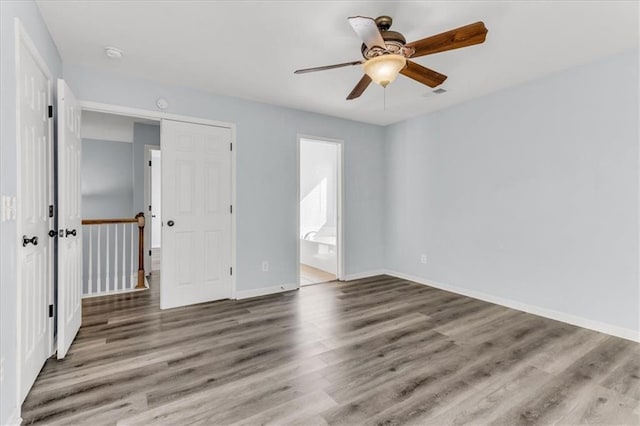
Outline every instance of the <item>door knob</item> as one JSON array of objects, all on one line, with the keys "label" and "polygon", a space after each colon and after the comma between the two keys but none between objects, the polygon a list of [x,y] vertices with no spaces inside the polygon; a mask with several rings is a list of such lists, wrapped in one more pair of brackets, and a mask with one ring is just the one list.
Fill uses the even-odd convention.
[{"label": "door knob", "polygon": [[76,236],[76,229],[68,230],[70,229],[65,229],[65,237],[68,237],[69,235]]},{"label": "door knob", "polygon": [[37,236],[33,236],[30,240],[26,235],[23,236],[23,240],[22,244],[24,248],[25,247],[29,244],[32,243],[35,247],[38,243],[38,238]]},{"label": "door knob", "polygon": [[51,230],[48,232],[48,236],[52,238],[55,238],[53,237],[57,236],[57,232],[55,230]]},{"label": "door knob", "polygon": [[167,223],[168,226],[170,227],[174,226],[175,222],[173,220],[169,220]]}]

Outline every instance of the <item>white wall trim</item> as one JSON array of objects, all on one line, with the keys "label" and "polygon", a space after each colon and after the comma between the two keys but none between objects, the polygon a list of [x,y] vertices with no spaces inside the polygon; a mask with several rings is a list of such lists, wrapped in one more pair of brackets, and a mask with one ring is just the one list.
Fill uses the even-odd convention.
[{"label": "white wall trim", "polygon": [[83,110],[133,117],[142,118],[158,121],[165,119],[175,121],[179,121],[191,123],[208,125],[218,127],[231,128],[235,134],[235,124],[202,118],[182,115],[159,111],[155,111],[129,107],[120,105],[105,104],[97,102],[79,100],[80,104]]},{"label": "white wall trim", "polygon": [[144,181],[143,185],[144,203],[144,208],[143,212],[145,215],[145,231],[144,240],[145,238],[144,250],[145,262],[144,260],[145,275],[149,275],[151,272],[151,256],[149,256],[149,250],[152,249],[152,222],[151,211],[149,211],[148,206],[151,205],[151,168],[149,165],[149,161],[151,161],[151,151],[162,151],[159,145],[144,144]]},{"label": "white wall trim", "polygon": [[13,426],[16,425],[21,425],[22,421],[20,410],[20,407],[15,407],[13,411],[7,420],[7,425]]},{"label": "white wall trim", "polygon": [[415,282],[424,285],[466,296],[525,312],[596,331],[637,342],[640,342],[640,332],[634,330],[605,323],[577,316],[508,299],[491,295],[481,292],[467,289],[422,278],[394,271],[384,271],[388,275]]},{"label": "white wall trim", "polygon": [[300,289],[296,283],[291,284],[286,284],[278,286],[264,287],[256,289],[237,291],[235,292],[235,296],[234,298],[238,300],[243,299],[252,298],[272,294],[285,292]]},{"label": "white wall trim", "polygon": [[149,285],[147,277],[145,275],[145,282],[146,288],[142,288],[138,289],[134,288],[132,289],[116,290],[102,293],[98,294],[90,294],[84,295],[83,293],[82,299],[88,299],[114,295],[119,294],[134,293],[149,290]]},{"label": "white wall trim", "polygon": [[364,271],[364,272],[349,274],[345,275],[344,278],[345,281],[351,281],[356,280],[373,277],[376,276],[388,274],[388,270],[379,269],[381,270]]}]

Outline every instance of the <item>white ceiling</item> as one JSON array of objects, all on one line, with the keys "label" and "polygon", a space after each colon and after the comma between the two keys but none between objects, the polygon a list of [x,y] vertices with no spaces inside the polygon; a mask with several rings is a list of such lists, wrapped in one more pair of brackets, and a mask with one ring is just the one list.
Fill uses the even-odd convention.
[{"label": "white ceiling", "polygon": [[[394,1],[390,2],[332,1],[75,1],[40,0],[38,4],[65,63],[76,64],[237,97],[383,125],[442,108],[579,64],[591,61],[638,45],[638,1]],[[489,31],[485,44],[420,58],[415,61],[450,76],[442,86],[448,93],[434,96],[429,88],[401,76],[386,89],[386,111],[383,107],[383,89],[372,84],[361,98],[350,102],[344,99],[363,74],[359,66],[294,76],[294,69],[360,60],[360,42],[347,22],[347,17],[357,15],[376,17],[383,14],[391,15],[394,20],[392,29],[403,33],[411,41],[479,20],[484,21]],[[123,49],[126,55],[118,62],[107,59],[102,50],[108,45]],[[604,76],[598,85],[616,76]]]}]

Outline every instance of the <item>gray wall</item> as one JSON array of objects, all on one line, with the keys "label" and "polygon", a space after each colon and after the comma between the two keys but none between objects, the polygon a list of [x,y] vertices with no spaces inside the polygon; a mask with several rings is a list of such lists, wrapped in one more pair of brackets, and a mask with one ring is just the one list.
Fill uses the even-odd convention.
[{"label": "gray wall", "polygon": [[[638,237],[638,54],[636,50],[572,69],[454,107],[390,126],[386,133],[387,181],[387,263],[391,270],[538,307],[554,310],[629,330],[639,330]],[[421,252],[429,257],[426,266],[420,263]],[[598,83],[607,75],[607,84]]]},{"label": "gray wall", "polygon": [[[296,218],[298,206],[297,193],[297,133],[344,140],[345,224],[346,228],[345,247],[346,273],[351,274],[383,268],[384,264],[384,160],[383,155],[384,131],[381,127],[234,98],[213,95],[200,91],[157,83],[147,80],[126,78],[98,70],[65,65],[65,77],[78,99],[155,110],[155,101],[160,97],[168,98],[170,105],[168,112],[233,123],[237,124],[237,203],[234,210],[237,215],[237,286],[240,291],[297,282],[297,248],[298,232]],[[264,259],[270,262],[270,272],[261,272],[261,263]]]},{"label": "gray wall", "polygon": [[150,219],[148,209],[145,209],[144,200],[144,171],[146,166],[144,163],[144,150],[145,145],[151,145],[160,146],[160,126],[140,123],[135,123],[134,126],[133,158],[132,156],[133,166],[133,177],[134,181],[133,188],[133,205],[134,215],[140,212],[144,212],[150,224]]},{"label": "gray wall", "polygon": [[132,160],[133,156],[133,143],[88,139],[82,139],[82,219],[111,218],[118,218],[133,217],[133,195],[134,189]]},{"label": "gray wall", "polygon": [[[0,191],[3,196],[16,197],[17,168],[16,122],[15,108],[16,96],[14,16],[20,19],[56,79],[62,75],[62,65],[60,57],[36,6],[33,1],[4,1],[0,2],[0,165]],[[0,222],[0,359],[4,360],[4,379],[0,385],[0,424],[5,424],[17,408],[16,381],[16,326],[17,314],[16,251],[18,247],[15,221]]]}]

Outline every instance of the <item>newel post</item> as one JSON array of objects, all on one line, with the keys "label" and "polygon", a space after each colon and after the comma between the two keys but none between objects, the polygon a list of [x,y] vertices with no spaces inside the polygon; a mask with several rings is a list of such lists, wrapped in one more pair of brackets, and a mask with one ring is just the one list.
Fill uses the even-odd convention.
[{"label": "newel post", "polygon": [[138,259],[138,277],[137,282],[136,289],[141,289],[146,288],[144,281],[145,276],[144,265],[144,237],[145,217],[143,212],[139,212],[135,217],[137,220],[139,231]]}]

